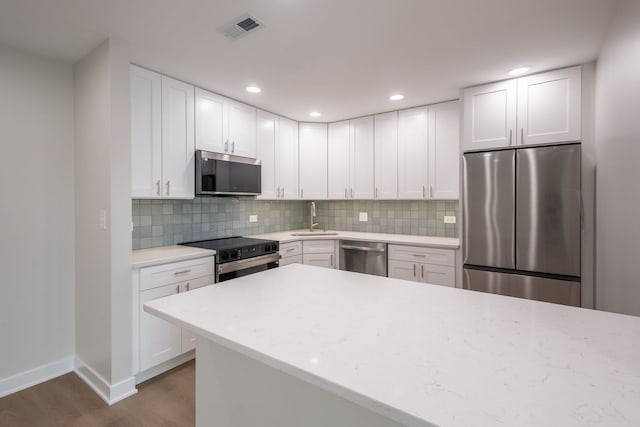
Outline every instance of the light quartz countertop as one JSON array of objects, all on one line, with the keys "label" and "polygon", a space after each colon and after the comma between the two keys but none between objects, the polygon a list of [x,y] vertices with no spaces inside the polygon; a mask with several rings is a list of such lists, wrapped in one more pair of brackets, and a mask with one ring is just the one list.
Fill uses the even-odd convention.
[{"label": "light quartz countertop", "polygon": [[308,233],[309,229],[303,229],[253,235],[249,237],[277,240],[283,243],[305,240],[320,239],[344,239],[366,241],[370,241],[418,246],[455,249],[459,248],[459,238],[453,238],[426,236],[397,234],[362,232],[342,231],[326,230],[330,232],[338,233],[335,235],[322,235],[320,230],[317,235],[294,236],[291,234],[300,233]]},{"label": "light quartz countertop", "polygon": [[477,292],[297,264],[293,264],[145,303],[145,310],[215,342],[409,426],[640,426],[640,318]]},{"label": "light quartz countertop", "polygon": [[133,251],[132,262],[132,268],[140,268],[154,265],[180,261],[215,255],[216,251],[212,250],[176,245],[168,246],[136,250]]}]

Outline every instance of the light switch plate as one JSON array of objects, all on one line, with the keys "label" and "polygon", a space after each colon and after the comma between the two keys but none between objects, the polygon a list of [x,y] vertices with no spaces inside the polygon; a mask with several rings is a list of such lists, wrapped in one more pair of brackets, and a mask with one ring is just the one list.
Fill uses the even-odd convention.
[{"label": "light switch plate", "polygon": [[456,216],[444,216],[444,223],[447,224],[455,224],[456,222]]},{"label": "light switch plate", "polygon": [[249,218],[249,222],[257,222],[258,220],[258,219],[257,215],[250,215]]},{"label": "light switch plate", "polygon": [[360,212],[359,215],[359,221],[362,222],[367,222],[368,220],[368,212]]}]

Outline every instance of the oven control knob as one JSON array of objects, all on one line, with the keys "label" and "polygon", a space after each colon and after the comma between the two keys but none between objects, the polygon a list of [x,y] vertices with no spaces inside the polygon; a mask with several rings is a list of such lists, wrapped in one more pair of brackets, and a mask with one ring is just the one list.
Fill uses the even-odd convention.
[{"label": "oven control knob", "polygon": [[271,250],[276,251],[277,251],[277,245],[278,244],[274,243],[272,244],[271,245]]},{"label": "oven control knob", "polygon": [[235,258],[239,259],[242,258],[242,251],[239,249],[238,249],[235,254]]},{"label": "oven control knob", "polygon": [[265,252],[269,252],[267,251],[271,250],[271,245],[269,244],[265,244],[264,249]]},{"label": "oven control knob", "polygon": [[229,258],[229,253],[225,251],[221,252],[221,258],[224,260],[228,260]]}]

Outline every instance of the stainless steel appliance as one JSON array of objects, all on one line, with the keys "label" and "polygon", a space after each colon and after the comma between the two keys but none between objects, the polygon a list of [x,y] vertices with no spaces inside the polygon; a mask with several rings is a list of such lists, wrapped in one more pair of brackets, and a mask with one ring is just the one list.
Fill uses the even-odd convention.
[{"label": "stainless steel appliance", "polygon": [[387,277],[387,243],[346,240],[340,240],[340,270],[351,271]]},{"label": "stainless steel appliance", "polygon": [[241,237],[223,238],[182,243],[182,245],[215,250],[216,254],[215,282],[220,282],[262,271],[269,269],[278,267],[280,257],[279,252],[279,241]]},{"label": "stainless steel appliance", "polygon": [[196,181],[196,195],[261,195],[261,162],[255,159],[216,153],[196,149],[195,157]]},{"label": "stainless steel appliance", "polygon": [[581,188],[581,144],[560,145],[485,152],[464,153],[463,246],[463,288],[576,306],[580,305],[581,247],[582,217]]}]

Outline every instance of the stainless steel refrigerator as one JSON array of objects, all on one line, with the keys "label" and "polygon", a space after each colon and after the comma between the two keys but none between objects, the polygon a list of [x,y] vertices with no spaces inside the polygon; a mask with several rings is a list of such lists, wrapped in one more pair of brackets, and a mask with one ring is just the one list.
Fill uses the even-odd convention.
[{"label": "stainless steel refrigerator", "polygon": [[576,306],[580,305],[581,247],[582,217],[581,188],[581,144],[563,145],[464,153],[463,222],[463,287],[467,289]]}]

